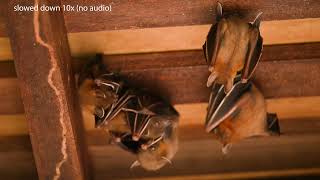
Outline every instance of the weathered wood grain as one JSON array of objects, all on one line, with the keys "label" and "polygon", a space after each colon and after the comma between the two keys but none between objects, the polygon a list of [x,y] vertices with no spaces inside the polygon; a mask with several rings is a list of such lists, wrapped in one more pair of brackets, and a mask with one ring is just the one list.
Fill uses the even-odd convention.
[{"label": "weathered wood grain", "polygon": [[[214,22],[215,18],[215,8],[217,0],[204,0],[200,1],[188,0],[137,0],[133,1],[119,0],[115,1],[109,0],[81,0],[77,1],[69,0],[64,0],[62,4],[69,5],[112,5],[112,12],[65,12],[64,16],[68,32],[86,32],[112,30],[146,28],[193,25],[210,24]],[[320,13],[318,10],[320,6],[317,0],[300,1],[298,0],[258,0],[254,1],[238,0],[222,0],[225,14],[237,14],[245,17],[248,21],[252,21],[258,12],[263,12],[263,21],[292,19],[313,18],[320,17]],[[0,36],[6,36],[7,28],[4,22],[4,16],[1,12],[5,10],[7,0],[2,0],[0,6]]]},{"label": "weathered wood grain", "polygon": [[[13,50],[18,79],[28,125],[39,179],[86,179],[87,165],[84,163],[85,151],[82,146],[84,142],[81,138],[81,127],[79,112],[76,97],[73,93],[74,89],[74,79],[71,67],[71,59],[62,12],[51,12],[17,13],[9,10],[8,15],[9,34]],[[12,8],[17,4],[25,3],[29,5],[39,4],[39,1],[9,0],[8,8]],[[56,6],[60,6],[60,0],[42,0],[41,4]]]}]

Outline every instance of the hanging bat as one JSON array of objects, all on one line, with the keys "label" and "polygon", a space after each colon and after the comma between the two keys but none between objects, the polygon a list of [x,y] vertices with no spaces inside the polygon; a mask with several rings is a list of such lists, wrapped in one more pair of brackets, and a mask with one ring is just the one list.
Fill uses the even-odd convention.
[{"label": "hanging bat", "polygon": [[276,114],[267,113],[265,100],[262,94],[256,86],[250,81],[246,83],[241,83],[241,77],[237,76],[235,84],[227,94],[224,91],[224,86],[217,83],[213,83],[212,91],[209,102],[208,111],[206,119],[206,131],[214,134],[215,139],[219,140],[223,144],[224,148],[231,144],[239,141],[245,138],[256,136],[267,136],[280,133],[279,123]]},{"label": "hanging bat", "polygon": [[210,87],[215,82],[224,85],[225,91],[226,93],[230,91],[234,83],[234,79],[238,73],[241,73],[241,81],[246,82],[252,75],[261,56],[263,40],[260,34],[259,28],[261,19],[261,13],[258,14],[253,23],[248,23],[236,16],[223,17],[222,6],[218,1],[216,12],[216,23],[211,28],[207,36],[206,41],[203,46],[206,61],[209,67],[210,75],[207,81],[207,86]]},{"label": "hanging bat", "polygon": [[176,110],[169,104],[158,97],[151,94],[145,90],[128,87],[122,77],[113,73],[107,72],[101,61],[101,56],[94,61],[79,75],[79,93],[82,110],[92,114],[95,118],[95,123],[97,128],[104,129],[110,136],[112,143],[117,145],[123,149],[137,155],[137,160],[132,164],[131,168],[140,166],[147,170],[158,170],[171,161],[178,149],[177,129],[178,119],[179,116]]}]

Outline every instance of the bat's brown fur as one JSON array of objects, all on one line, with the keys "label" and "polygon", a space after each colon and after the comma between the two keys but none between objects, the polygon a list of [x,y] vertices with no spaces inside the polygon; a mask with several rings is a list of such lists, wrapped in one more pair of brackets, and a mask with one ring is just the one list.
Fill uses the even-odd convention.
[{"label": "bat's brown fur", "polygon": [[251,37],[252,36],[257,36],[258,34],[257,29],[250,27],[250,25],[242,20],[236,17],[232,17],[228,19],[223,19],[219,22],[218,27],[217,36],[219,36],[219,46],[217,50],[215,60],[212,60],[209,69],[211,73],[216,75],[215,81],[220,84],[224,84],[226,88],[226,92],[230,91],[233,85],[233,80],[236,76],[237,72],[241,71],[244,67],[246,57]]},{"label": "bat's brown fur", "polygon": [[208,79],[207,86],[211,86],[215,82],[224,85],[225,92],[229,92],[234,84],[233,80],[236,76],[238,72],[243,72],[243,80],[246,81],[251,75],[255,68],[254,68],[260,56],[262,45],[262,39],[260,36],[259,28],[258,26],[259,22],[252,24],[246,22],[242,19],[236,16],[224,17],[222,15],[222,8],[221,4],[218,4],[217,11],[217,23],[212,26],[210,30],[205,43],[203,47],[205,55],[211,74]]}]

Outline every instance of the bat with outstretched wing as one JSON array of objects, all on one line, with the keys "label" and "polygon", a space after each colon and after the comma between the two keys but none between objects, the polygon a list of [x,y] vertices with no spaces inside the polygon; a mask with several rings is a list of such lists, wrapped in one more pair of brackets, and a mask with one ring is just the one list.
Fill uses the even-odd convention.
[{"label": "bat with outstretched wing", "polygon": [[137,155],[137,160],[133,163],[131,167],[140,166],[147,170],[157,170],[169,163],[176,153],[178,148],[177,129],[178,120],[179,116],[177,112],[171,105],[160,98],[144,90],[127,86],[122,77],[116,74],[108,72],[102,63],[101,56],[97,56],[97,58],[86,66],[79,76],[78,86],[80,101],[83,112],[91,113],[95,118],[95,123],[96,127],[105,130],[110,136],[112,143],[117,145],[123,149]]},{"label": "bat with outstretched wing", "polygon": [[259,28],[261,19],[260,18],[262,13],[259,13],[252,23],[248,23],[239,17],[235,16],[224,17],[223,14],[222,5],[218,2],[216,10],[216,22],[210,29],[203,47],[206,61],[209,67],[210,75],[207,81],[207,86],[210,87],[215,82],[224,85],[224,89],[226,93],[230,91],[234,83],[234,79],[237,74],[241,73],[241,81],[246,82],[252,75],[259,61],[262,50],[263,39],[260,34]]}]

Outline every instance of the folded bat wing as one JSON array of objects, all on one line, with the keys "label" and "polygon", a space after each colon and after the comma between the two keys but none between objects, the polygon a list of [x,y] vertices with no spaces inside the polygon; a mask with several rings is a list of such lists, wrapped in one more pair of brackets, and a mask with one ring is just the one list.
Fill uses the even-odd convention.
[{"label": "folded bat wing", "polygon": [[222,85],[217,93],[213,91],[212,93],[216,93],[215,98],[210,98],[214,100],[209,101],[208,112],[206,123],[206,132],[210,132],[215,128],[224,120],[228,117],[232,115],[232,111],[233,112],[237,109],[236,105],[242,95],[251,87],[251,83],[245,83],[237,82],[228,94],[225,94],[223,90],[223,85]]},{"label": "folded bat wing", "polygon": [[252,34],[252,37],[251,35],[249,45],[248,49],[248,52],[245,61],[244,68],[242,72],[242,80],[246,81],[250,79],[252,76],[256,68],[261,56],[263,47],[263,39],[261,36],[259,30],[257,34]]},{"label": "folded bat wing", "polygon": [[213,25],[212,25],[210,29],[205,42],[203,46],[203,50],[207,64],[210,65],[210,64],[214,64],[214,62],[212,62],[215,58],[219,44],[219,38],[217,36],[218,23],[217,23]]}]

